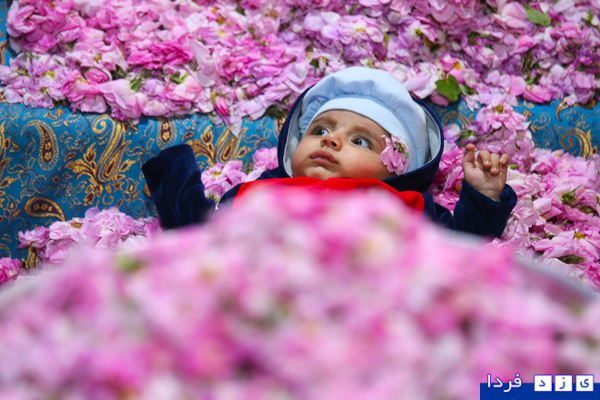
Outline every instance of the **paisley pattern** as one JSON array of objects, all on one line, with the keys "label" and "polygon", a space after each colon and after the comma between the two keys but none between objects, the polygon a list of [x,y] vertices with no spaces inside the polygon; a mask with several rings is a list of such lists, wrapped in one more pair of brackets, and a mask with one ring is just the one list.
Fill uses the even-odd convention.
[{"label": "paisley pattern", "polygon": [[[572,154],[587,157],[598,152],[600,144],[600,105],[595,101],[582,105],[569,106],[564,99],[545,104],[535,104],[522,100],[515,109],[525,115],[530,123],[529,128],[537,147],[554,150],[564,149]],[[454,123],[464,128],[475,118],[477,111],[471,110],[462,99],[445,107],[429,104],[436,111],[444,126]]]},{"label": "paisley pattern", "polygon": [[136,127],[114,119],[107,115],[75,113],[64,107],[49,110],[38,108],[32,109],[20,104],[9,104],[0,98],[0,257],[21,258],[30,267],[35,266],[35,257],[18,247],[18,232],[48,225],[57,220],[68,220],[81,215],[90,207],[106,208],[116,206],[135,218],[155,214],[140,166],[163,149],[176,144],[187,143],[193,146],[200,167],[205,168],[234,159],[249,159],[257,148],[277,146],[278,127],[282,122],[267,116],[258,121],[245,120],[238,138],[224,126],[216,126],[210,115],[196,115],[185,118],[143,118]]},{"label": "paisley pattern", "polygon": [[26,214],[32,217],[37,218],[49,217],[55,220],[65,221],[64,213],[58,204],[52,200],[47,198],[41,197],[33,197],[25,202],[24,209]]}]

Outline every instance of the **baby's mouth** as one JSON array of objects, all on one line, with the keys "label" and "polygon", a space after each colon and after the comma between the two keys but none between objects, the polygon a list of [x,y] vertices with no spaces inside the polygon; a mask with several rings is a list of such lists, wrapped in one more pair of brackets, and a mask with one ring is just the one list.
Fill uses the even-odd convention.
[{"label": "baby's mouth", "polygon": [[323,162],[333,164],[338,164],[338,162],[332,154],[324,150],[317,150],[311,154],[310,159],[317,162]]}]

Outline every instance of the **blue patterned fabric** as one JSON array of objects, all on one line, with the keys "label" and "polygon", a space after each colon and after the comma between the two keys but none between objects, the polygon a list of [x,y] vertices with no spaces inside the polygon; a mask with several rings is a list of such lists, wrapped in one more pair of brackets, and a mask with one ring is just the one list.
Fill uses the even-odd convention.
[{"label": "blue patterned fabric", "polygon": [[[525,115],[530,122],[530,128],[537,147],[555,150],[563,149],[572,154],[589,158],[591,154],[597,154],[600,143],[600,107],[594,99],[589,104],[569,106],[564,99],[545,104],[536,104],[522,100],[515,109]],[[431,106],[438,114],[444,126],[455,122],[462,128],[466,127],[475,117],[477,111],[471,111],[464,101],[457,101],[445,107],[435,105]]]},{"label": "blue patterned fabric", "polygon": [[234,136],[225,126],[216,126],[209,115],[196,115],[184,118],[143,118],[136,127],[104,115],[75,113],[64,107],[49,110],[38,108],[32,109],[19,104],[0,103],[0,222],[0,257],[26,258],[27,252],[18,248],[18,232],[48,225],[57,220],[66,220],[83,215],[86,209],[94,206],[103,209],[113,206],[136,218],[154,215],[155,211],[146,188],[141,169],[143,163],[163,149],[176,144],[187,143],[192,145],[199,165],[202,169],[234,159],[251,160],[252,153],[258,148],[276,146],[280,122],[272,117],[263,117],[259,121],[245,120],[239,137]]}]

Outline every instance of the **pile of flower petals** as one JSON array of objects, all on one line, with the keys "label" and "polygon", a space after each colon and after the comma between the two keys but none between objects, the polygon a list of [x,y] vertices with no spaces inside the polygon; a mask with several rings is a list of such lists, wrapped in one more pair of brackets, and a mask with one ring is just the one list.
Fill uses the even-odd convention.
[{"label": "pile of flower petals", "polygon": [[560,151],[538,150],[539,154],[530,174],[526,174],[511,170],[508,175],[508,182],[518,194],[519,200],[501,240],[502,245],[507,245],[526,254],[538,254],[549,263],[562,270],[571,276],[577,277],[590,286],[600,289],[600,179],[598,172],[600,168],[600,156],[593,154],[589,160]]},{"label": "pile of flower petals", "polygon": [[210,7],[191,1],[174,2],[167,0],[145,1],[118,0],[80,1],[61,1],[56,8],[53,1],[23,0],[14,2],[10,10],[7,25],[12,47],[21,53],[11,61],[10,68],[0,67],[0,78],[7,86],[3,92],[9,102],[22,102],[31,106],[51,107],[56,102],[68,100],[73,108],[83,111],[106,112],[109,106],[113,117],[136,121],[140,116],[165,116],[215,112],[232,125],[241,125],[241,117],[247,115],[257,118],[272,104],[282,105],[283,98],[296,96],[316,81],[312,67],[306,57],[307,42],[278,36],[280,26],[288,16],[290,6],[273,3],[264,8],[241,9],[235,2],[217,2]]},{"label": "pile of flower petals", "polygon": [[312,192],[255,192],[237,209],[225,211],[202,227],[171,232],[153,240],[151,246],[123,254],[107,249],[80,253],[58,269],[47,269],[27,287],[14,287],[0,294],[0,374],[2,398],[208,398],[216,400],[257,399],[454,399],[475,398],[488,373],[510,380],[517,370],[525,382],[531,382],[535,373],[598,373],[598,334],[597,326],[600,304],[596,301],[570,308],[569,303],[556,300],[534,280],[529,280],[507,251],[490,248],[470,238],[450,237],[433,225],[405,210],[395,197],[379,192],[357,193],[321,198]]},{"label": "pile of flower petals", "polygon": [[44,265],[61,263],[79,246],[95,248],[106,248],[113,249],[143,247],[152,238],[161,232],[159,221],[154,217],[135,219],[113,207],[102,211],[94,207],[87,210],[83,218],[76,217],[68,221],[56,221],[48,227],[40,226],[31,231],[19,232],[20,248],[30,248]]},{"label": "pile of flower petals", "polygon": [[218,163],[202,172],[201,177],[202,182],[205,188],[205,196],[213,200],[217,205],[223,194],[240,183],[256,180],[264,171],[277,168],[278,164],[277,155],[277,147],[272,148],[261,148],[255,151],[252,156],[252,163],[245,167],[241,161],[235,160],[229,161],[224,164]]},{"label": "pile of flower petals", "polygon": [[[596,290],[600,290],[600,187],[600,156],[593,154],[589,160],[560,151],[555,152],[535,148],[525,121],[514,124],[507,124],[504,115],[507,109],[497,108],[491,113],[483,107],[469,128],[462,131],[455,125],[447,126],[444,133],[447,139],[439,170],[430,189],[437,203],[453,210],[459,197],[463,176],[461,165],[465,143],[475,143],[477,148],[508,153],[511,157],[512,168],[508,171],[507,182],[517,193],[518,201],[502,237],[493,242],[500,247],[507,246],[517,252],[531,256],[540,256],[550,269],[559,269],[562,274],[577,278]],[[483,126],[494,124],[496,128],[486,132]],[[522,116],[512,110],[513,115]]]},{"label": "pile of flower petals", "polygon": [[67,100],[74,109],[104,113],[109,107],[113,117],[135,120],[143,115],[166,116],[212,111],[232,127],[239,127],[243,116],[258,118],[272,105],[285,109],[305,90],[325,75],[351,65],[366,65],[390,71],[418,97],[428,97],[440,104],[447,104],[449,96],[439,94],[436,82],[452,76],[470,105],[489,105],[499,96],[540,102],[567,97],[569,104],[586,102],[595,96],[598,85],[596,77],[600,60],[599,3],[591,0],[573,0],[522,2],[464,0],[438,1],[341,0],[321,1],[292,0],[280,1],[267,0],[169,1],[96,0],[88,1],[15,0],[10,10],[7,23],[11,46],[19,53],[10,66],[0,68],[0,80],[5,84],[4,95],[9,102],[21,102],[31,106],[51,107],[56,102]]},{"label": "pile of flower petals", "polygon": [[[39,261],[48,264],[60,264],[80,246],[115,249],[140,247],[161,232],[159,219],[153,217],[136,219],[120,211],[115,207],[103,211],[93,207],[87,210],[84,217],[77,217],[67,221],[56,221],[48,227],[43,226],[19,233],[20,248],[26,248],[34,252]],[[255,180],[265,171],[277,167],[277,148],[260,148],[253,153],[251,164],[245,167],[241,161],[230,161],[225,164],[219,163],[203,172],[201,177],[206,189],[204,194],[218,203],[224,193],[240,183]],[[13,280],[19,272],[21,261],[4,258],[0,260],[0,285]]]}]

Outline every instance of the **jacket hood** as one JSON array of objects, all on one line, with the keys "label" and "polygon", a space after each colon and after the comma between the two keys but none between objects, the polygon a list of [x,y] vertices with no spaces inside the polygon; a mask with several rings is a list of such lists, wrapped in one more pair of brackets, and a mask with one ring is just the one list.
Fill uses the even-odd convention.
[{"label": "jacket hood", "polygon": [[[425,112],[427,136],[429,140],[429,144],[424,164],[415,170],[383,180],[388,185],[399,191],[411,190],[425,192],[431,184],[438,170],[443,150],[443,127],[438,117],[428,105],[421,100],[412,98]],[[278,152],[278,175],[282,177],[291,177],[291,156],[297,147],[301,137],[299,122],[304,97],[311,88],[309,88],[298,98],[292,107],[286,119],[279,135]]]}]

